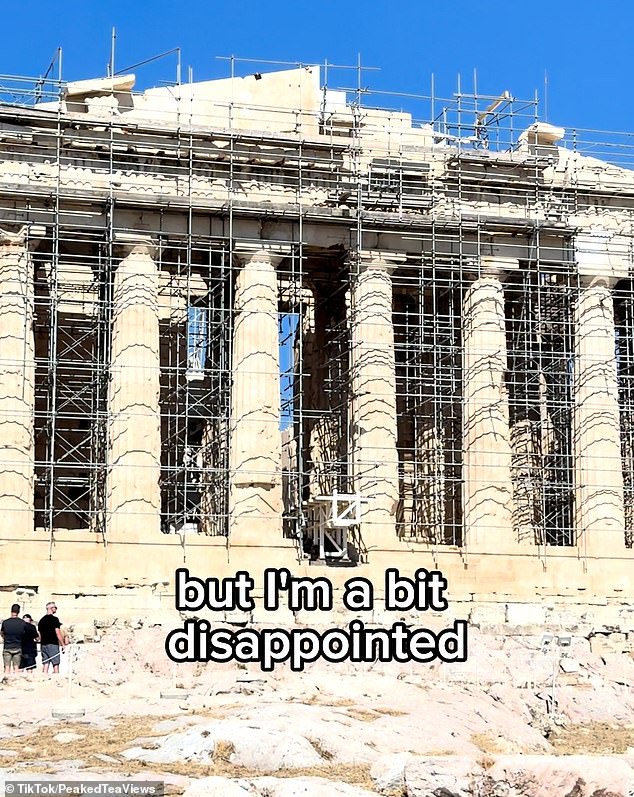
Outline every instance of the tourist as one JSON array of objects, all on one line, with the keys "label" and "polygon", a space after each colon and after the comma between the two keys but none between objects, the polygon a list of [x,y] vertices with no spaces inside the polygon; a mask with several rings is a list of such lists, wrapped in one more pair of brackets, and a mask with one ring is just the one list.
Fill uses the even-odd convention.
[{"label": "tourist", "polygon": [[19,617],[20,607],[17,603],[11,606],[11,616],[3,621],[0,627],[0,635],[4,643],[3,653],[4,673],[8,676],[13,670],[13,674],[17,673],[20,667],[22,651],[22,642],[26,623]]},{"label": "tourist", "polygon": [[46,614],[41,619],[38,624],[41,646],[41,654],[44,673],[48,673],[51,665],[53,669],[53,673],[59,673],[60,657],[60,648],[63,648],[65,644],[65,639],[60,629],[62,624],[56,615],[57,609],[55,602],[50,602],[46,604]]},{"label": "tourist", "polygon": [[25,622],[25,627],[22,639],[22,653],[20,667],[21,670],[32,670],[36,667],[37,645],[39,638],[38,630],[30,614],[24,614],[23,618]]}]

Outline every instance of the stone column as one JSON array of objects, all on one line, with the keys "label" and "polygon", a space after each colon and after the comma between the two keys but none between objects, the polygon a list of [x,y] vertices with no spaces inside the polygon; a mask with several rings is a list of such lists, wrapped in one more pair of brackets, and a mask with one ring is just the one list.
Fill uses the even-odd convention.
[{"label": "stone column", "polygon": [[405,260],[405,256],[381,251],[361,251],[359,255],[358,272],[351,277],[350,318],[351,338],[350,342],[351,396],[350,420],[352,451],[351,464],[355,490],[364,499],[361,528],[362,541],[368,551],[389,544],[394,540],[399,493],[397,430],[396,384],[392,306],[392,285],[391,272],[396,265]]},{"label": "stone column", "polygon": [[464,392],[463,441],[463,522],[466,543],[471,549],[494,552],[513,544],[511,462],[508,403],[505,381],[507,359],[503,280],[506,271],[519,269],[519,261],[509,258],[481,257],[479,275],[467,290],[463,304],[463,388]]},{"label": "stone column", "polygon": [[[414,513],[418,533],[422,534],[422,539],[428,542],[438,544],[445,542],[450,533],[446,526],[445,512],[446,507],[445,460],[441,437],[432,417],[431,402],[425,402],[416,431],[416,460],[415,464],[417,486]],[[428,412],[423,412],[426,407]]]},{"label": "stone column", "polygon": [[230,431],[230,492],[229,513],[230,545],[271,544],[281,539],[283,506],[282,501],[280,407],[280,377],[278,319],[278,291],[276,267],[287,252],[265,242],[252,246],[240,245],[236,255],[241,267],[235,284],[232,365],[232,393]]},{"label": "stone column", "polygon": [[613,301],[611,289],[618,279],[628,276],[627,242],[605,235],[582,235],[577,238],[577,258],[580,281],[580,292],[574,313],[575,345],[573,447],[575,461],[575,523],[581,552],[593,557],[623,554],[625,550],[624,490],[620,438],[620,429]]},{"label": "stone column", "polygon": [[148,532],[159,533],[161,504],[160,487],[161,438],[159,401],[160,375],[158,293],[158,269],[153,257],[154,249],[149,239],[121,239],[125,256],[118,266],[114,275],[112,332],[108,410],[109,450],[106,499],[107,505],[108,533],[130,539]]},{"label": "stone column", "polygon": [[226,535],[226,528],[224,522],[226,515],[226,506],[225,501],[227,485],[223,470],[227,448],[228,431],[226,418],[208,418],[205,423],[202,435],[201,448],[199,459],[201,469],[200,502],[199,508],[200,532],[207,535]]},{"label": "stone column", "polygon": [[34,296],[33,265],[27,241],[27,226],[16,233],[0,231],[0,517],[10,535],[23,536],[34,530],[34,401],[35,379],[34,338]]}]

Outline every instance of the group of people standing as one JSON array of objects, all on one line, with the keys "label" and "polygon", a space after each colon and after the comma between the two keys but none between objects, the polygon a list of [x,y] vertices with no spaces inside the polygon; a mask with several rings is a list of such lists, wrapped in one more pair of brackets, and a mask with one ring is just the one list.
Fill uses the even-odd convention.
[{"label": "group of people standing", "polygon": [[39,642],[44,674],[48,672],[51,667],[54,674],[59,672],[60,654],[68,641],[66,636],[62,631],[62,624],[56,614],[57,608],[55,602],[48,602],[46,606],[46,613],[40,620],[36,626],[30,614],[25,614],[20,618],[20,604],[12,604],[10,617],[2,621],[0,628],[0,637],[3,642],[3,662],[5,675],[14,674],[20,670],[31,671],[36,668],[37,643]]}]

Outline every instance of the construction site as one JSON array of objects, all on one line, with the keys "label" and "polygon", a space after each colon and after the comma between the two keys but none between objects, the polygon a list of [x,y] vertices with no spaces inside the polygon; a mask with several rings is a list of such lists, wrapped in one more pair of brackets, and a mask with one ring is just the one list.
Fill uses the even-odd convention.
[{"label": "construction site", "polygon": [[634,180],[632,135],[565,129],[540,119],[538,100],[458,90],[449,98],[371,92],[363,68],[264,64],[231,58],[222,80],[186,81],[138,92],[130,73],[83,81],[0,77],[0,589],[34,605],[50,594],[63,596],[77,618],[108,610],[126,615],[168,605],[174,569],[185,565],[204,577],[284,565],[297,573],[327,575],[337,587],[353,571],[381,584],[386,567],[441,569],[457,615],[483,611],[493,622],[533,622],[591,614],[595,621],[625,624],[634,594],[634,291]]}]

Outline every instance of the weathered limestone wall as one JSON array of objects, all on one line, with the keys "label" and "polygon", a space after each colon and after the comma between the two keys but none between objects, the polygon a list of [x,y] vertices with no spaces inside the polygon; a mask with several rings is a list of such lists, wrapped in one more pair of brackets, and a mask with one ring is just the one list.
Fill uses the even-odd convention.
[{"label": "weathered limestone wall", "polygon": [[207,129],[269,130],[289,134],[317,135],[319,110],[322,97],[320,89],[320,71],[318,66],[264,73],[257,79],[252,75],[186,84],[173,88],[154,88],[133,97],[134,107],[124,113],[130,121],[145,120],[152,123],[165,118],[180,119],[180,123]]},{"label": "weathered limestone wall", "polygon": [[158,296],[158,274],[151,244],[146,241],[128,243],[125,256],[118,266],[114,278],[110,379],[108,399],[109,417],[108,432],[109,440],[107,486],[107,533],[109,537],[136,537],[145,530],[159,534],[161,501],[159,484],[160,472],[161,444],[159,399],[160,379]]},{"label": "weathered limestone wall", "polygon": [[35,385],[34,335],[33,326],[34,303],[33,264],[27,242],[27,227],[16,233],[0,231],[0,516],[4,525],[20,535],[32,532],[34,519],[34,434],[33,421]]},{"label": "weathered limestone wall", "polygon": [[[376,608],[373,614],[360,613],[361,619],[382,622],[399,620],[402,613],[386,615],[381,607],[386,567],[397,567],[402,574],[412,576],[418,567],[439,568],[448,580],[449,610],[442,618],[444,626],[448,617],[467,617],[482,624],[537,625],[544,622],[563,628],[603,624],[626,630],[634,629],[634,610],[622,587],[631,574],[634,558],[630,552],[607,561],[598,557],[587,562],[573,549],[547,547],[544,557],[523,553],[514,555],[470,552],[466,559],[457,548],[394,544],[373,552],[371,563],[352,569],[320,566],[298,559],[294,546],[226,546],[226,539],[199,535],[157,535],[144,532],[122,542],[111,542],[106,549],[92,534],[80,532],[58,532],[51,560],[48,539],[35,534],[5,540],[0,559],[0,579],[8,605],[16,598],[23,603],[24,587],[35,591],[29,607],[37,612],[52,595],[59,601],[61,618],[67,623],[90,621],[95,617],[130,618],[147,617],[154,621],[180,624],[173,609],[174,569],[185,566],[197,576],[223,578],[245,569],[254,577],[259,595],[264,567],[287,567],[296,576],[328,577],[337,593],[333,613],[300,612],[296,620],[307,625],[350,621],[350,613],[341,611],[340,589],[348,578],[363,576],[375,584]],[[256,609],[254,620],[270,623],[294,621],[291,613],[283,609],[277,614]],[[422,624],[433,618],[418,613],[412,620]]]}]

